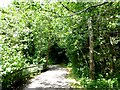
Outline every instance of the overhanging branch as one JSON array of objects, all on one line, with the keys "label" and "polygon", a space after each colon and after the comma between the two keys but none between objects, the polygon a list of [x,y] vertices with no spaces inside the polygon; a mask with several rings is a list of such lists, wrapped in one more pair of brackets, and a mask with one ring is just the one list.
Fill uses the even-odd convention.
[{"label": "overhanging branch", "polygon": [[[105,5],[106,4],[110,2],[105,2],[97,5],[91,6],[90,6],[78,12],[71,11],[70,9],[63,4],[61,5],[69,11],[73,12],[75,13],[67,16],[63,16],[53,11],[46,10],[42,9],[44,11],[53,13],[57,15],[56,17],[60,17],[63,18],[67,17],[71,17],[78,14],[81,14],[93,8],[93,9],[99,6]],[[112,1],[111,3],[113,3]]]},{"label": "overhanging branch", "polygon": [[67,9],[65,10],[71,11],[69,12],[75,13],[75,12],[71,10],[66,6],[60,2],[61,5],[65,8]]},{"label": "overhanging branch", "polygon": [[108,3],[109,2],[105,2],[97,5],[91,6],[90,6],[86,8],[81,11],[75,13],[69,16],[70,17],[75,15],[80,14],[87,11],[92,8],[96,8],[96,7],[104,5]]}]

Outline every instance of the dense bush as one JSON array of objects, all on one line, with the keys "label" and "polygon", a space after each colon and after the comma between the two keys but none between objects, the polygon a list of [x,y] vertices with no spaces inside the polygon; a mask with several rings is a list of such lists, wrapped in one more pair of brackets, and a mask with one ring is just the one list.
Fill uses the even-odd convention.
[{"label": "dense bush", "polygon": [[17,70],[21,70],[21,68],[23,68],[27,66],[27,63],[24,62],[27,60],[24,59],[20,51],[18,52],[15,50],[18,48],[15,49],[11,47],[12,48],[10,48],[4,44],[3,43],[2,50],[3,54],[2,52],[2,59],[1,57],[2,61],[2,74],[1,72],[2,76],[2,88],[5,89],[10,88],[12,84],[17,82],[18,80],[17,79],[21,80],[20,81],[24,80],[23,78],[22,80],[20,79],[25,77],[24,74],[26,72],[21,72],[21,74],[19,73],[20,74],[16,74],[12,75],[13,72],[14,74]]},{"label": "dense bush", "polygon": [[[90,49],[89,43],[90,45],[89,36],[88,21],[89,17],[92,17],[92,22],[93,36],[93,40],[94,48],[93,46],[94,52],[94,60],[95,68],[93,67],[95,70],[95,76],[96,80],[98,78],[100,74],[105,78],[115,78],[117,74],[118,79],[119,78],[118,73],[120,70],[118,67],[119,67],[118,62],[120,62],[119,54],[120,54],[118,50],[119,50],[120,35],[118,29],[120,26],[118,26],[114,23],[118,21],[118,18],[115,16],[118,15],[118,8],[120,8],[120,5],[119,7],[118,3],[109,3],[106,5],[104,5],[98,8],[97,6],[96,9],[92,9],[86,15],[85,13],[80,15],[79,17],[74,17],[77,19],[76,21],[72,20],[71,23],[74,23],[72,27],[71,28],[71,32],[67,37],[67,46],[66,44],[67,50],[67,54],[72,64],[73,72],[76,75],[80,77],[85,76],[89,76],[90,72],[89,73],[90,68],[89,57],[89,47]],[[79,18],[80,16],[82,17],[79,21]],[[109,6],[109,5],[111,5],[110,9]],[[86,4],[87,3],[83,4],[86,5]],[[106,12],[103,11],[106,10]],[[108,11],[111,10],[113,11]],[[92,2],[91,4],[93,4]]]},{"label": "dense bush", "polygon": [[[40,58],[39,53],[41,53],[37,50],[35,49],[38,49],[39,44],[37,45],[35,44],[39,42],[40,41],[36,39],[40,37],[35,36],[33,35],[38,35],[37,31],[35,31],[36,28],[38,28],[32,25],[29,24],[34,22],[32,21],[31,20],[35,17],[31,18],[33,16],[27,15],[30,14],[32,10],[33,11],[31,7],[26,10],[24,6],[32,6],[28,4],[32,4],[29,2],[27,2],[23,4],[23,2],[16,2],[15,0],[14,5],[8,8],[0,9],[0,25],[1,23],[0,30],[0,49],[1,47],[0,54],[1,55],[0,59],[2,63],[2,69],[1,73],[2,77],[2,89],[4,90],[11,89],[15,87],[24,82],[24,80],[25,80],[32,75],[30,71],[28,69],[24,70],[23,68],[30,66],[30,64],[36,65],[41,64],[45,63],[44,62],[42,58]],[[22,10],[23,8],[25,10]],[[32,29],[33,27],[34,27],[34,29]],[[22,9],[20,9],[21,7]]]}]

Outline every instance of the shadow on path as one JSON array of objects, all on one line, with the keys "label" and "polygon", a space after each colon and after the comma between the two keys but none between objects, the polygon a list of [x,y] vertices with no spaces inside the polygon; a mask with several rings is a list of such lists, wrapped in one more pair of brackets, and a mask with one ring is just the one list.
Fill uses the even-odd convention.
[{"label": "shadow on path", "polygon": [[66,79],[66,77],[69,73],[67,69],[62,67],[58,65],[51,65],[50,67],[49,65],[49,70],[40,74],[40,75],[35,76],[35,77],[28,81],[27,85],[26,83],[24,87],[22,87],[22,90],[43,90],[43,88],[49,88],[49,90],[50,90],[51,87],[51,90],[55,90],[52,88],[71,88],[69,84],[73,81]]}]

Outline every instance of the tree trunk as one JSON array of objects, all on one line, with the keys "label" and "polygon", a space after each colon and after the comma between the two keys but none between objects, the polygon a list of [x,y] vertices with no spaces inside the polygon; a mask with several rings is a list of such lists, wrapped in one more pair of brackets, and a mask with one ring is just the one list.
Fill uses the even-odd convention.
[{"label": "tree trunk", "polygon": [[93,34],[92,25],[92,21],[91,23],[92,18],[91,17],[88,19],[88,23],[89,35],[89,46],[90,44],[89,48],[89,52],[90,66],[90,77],[93,81],[95,79],[95,75],[94,77],[95,73],[95,66],[93,58],[93,50],[94,52],[93,45]]}]

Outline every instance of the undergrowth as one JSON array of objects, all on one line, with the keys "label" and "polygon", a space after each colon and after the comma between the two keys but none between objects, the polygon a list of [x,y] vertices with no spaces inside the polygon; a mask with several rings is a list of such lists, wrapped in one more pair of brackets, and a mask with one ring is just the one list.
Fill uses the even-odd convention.
[{"label": "undergrowth", "polygon": [[105,89],[114,88],[116,90],[120,89],[119,83],[117,78],[109,79],[102,78],[100,79],[92,80],[88,78],[84,77],[80,78],[76,78],[72,75],[71,74],[67,76],[69,77],[67,78],[71,79],[75,79],[75,82],[71,83],[71,87],[76,88],[80,88],[91,89],[95,88],[100,89]]},{"label": "undergrowth", "polygon": [[69,64],[66,68],[70,71],[70,74],[66,77],[69,79],[74,81],[70,84],[72,88],[78,88],[91,89],[96,88],[101,90],[102,89],[110,89],[114,88],[115,90],[119,90],[120,88],[120,83],[118,78],[108,79],[103,78],[99,78],[95,80],[92,80],[88,77],[79,77],[74,74],[71,66]]}]

